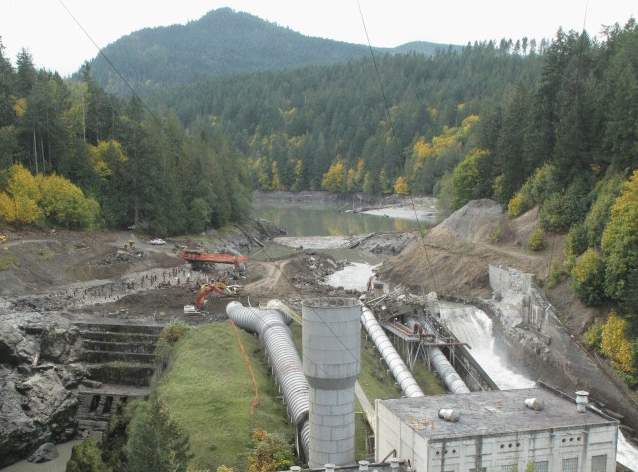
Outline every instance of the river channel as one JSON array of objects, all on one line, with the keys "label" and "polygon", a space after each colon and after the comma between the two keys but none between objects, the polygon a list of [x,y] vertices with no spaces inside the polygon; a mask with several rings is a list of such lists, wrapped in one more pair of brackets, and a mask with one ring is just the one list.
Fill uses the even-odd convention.
[{"label": "river channel", "polygon": [[[328,252],[338,259],[349,260],[352,264],[326,278],[329,285],[364,291],[366,283],[375,266],[383,262],[375,256],[365,255],[353,250],[342,249],[341,241],[347,241],[348,235],[376,232],[410,230],[434,225],[436,215],[423,209],[374,210],[371,214],[363,213],[355,214],[343,213],[334,208],[306,208],[287,205],[269,205],[254,207],[259,217],[267,219],[287,229],[288,235],[282,238],[275,238],[276,243],[269,251],[276,251],[275,246],[291,246],[288,250],[301,246]],[[534,384],[534,373],[508,360],[507,349],[493,328],[492,320],[482,311],[472,306],[442,302],[441,307],[442,319],[451,331],[462,341],[471,346],[474,357],[501,389],[527,388]],[[620,432],[618,440],[617,461],[632,470],[638,472],[638,450],[628,442]]]},{"label": "river channel", "polygon": [[[271,221],[280,227],[285,228],[288,234],[277,238],[263,249],[250,254],[251,258],[266,259],[277,257],[296,251],[301,246],[307,249],[314,249],[329,253],[339,260],[347,260],[352,263],[329,277],[326,282],[331,285],[365,291],[365,285],[375,266],[381,263],[382,259],[374,255],[346,248],[350,236],[378,232],[403,231],[432,226],[437,218],[433,205],[416,208],[398,208],[390,210],[375,210],[368,213],[357,213],[347,212],[335,205],[289,205],[257,202],[254,206],[253,216]],[[454,304],[444,304],[442,313],[453,331],[461,340],[471,345],[478,361],[485,368],[501,388],[524,388],[534,383],[530,378],[533,374],[518,369],[507,362],[507,353],[496,348],[501,344],[494,336],[491,320],[481,311],[473,307]],[[2,470],[10,472],[64,471],[64,461],[70,456],[71,442],[61,446],[61,457],[57,463],[33,464],[23,461]],[[618,460],[629,468],[638,472],[638,452],[620,436],[619,441]]]}]

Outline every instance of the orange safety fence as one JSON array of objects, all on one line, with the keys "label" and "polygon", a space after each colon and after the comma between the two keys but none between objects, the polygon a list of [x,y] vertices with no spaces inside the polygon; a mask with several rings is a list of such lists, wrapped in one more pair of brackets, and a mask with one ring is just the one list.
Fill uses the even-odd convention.
[{"label": "orange safety fence", "polygon": [[259,399],[258,388],[257,384],[250,362],[243,345],[240,339],[238,329],[233,321],[229,320],[235,331],[236,336],[238,344],[242,353],[248,369],[251,375],[254,386],[255,392],[255,397],[251,404],[251,416],[254,416],[254,410],[258,403]]}]

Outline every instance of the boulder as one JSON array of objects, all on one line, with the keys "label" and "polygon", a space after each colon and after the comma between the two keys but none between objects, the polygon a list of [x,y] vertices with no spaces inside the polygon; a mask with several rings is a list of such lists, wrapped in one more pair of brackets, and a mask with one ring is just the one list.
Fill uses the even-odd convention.
[{"label": "boulder", "polygon": [[41,445],[48,442],[62,442],[73,438],[77,430],[77,423],[74,418],[78,402],[76,395],[65,388],[55,369],[49,369],[35,372],[29,377],[19,374],[17,369],[12,369],[6,366],[0,366],[0,469],[26,457]]},{"label": "boulder", "polygon": [[49,313],[45,316],[35,312],[29,313],[14,313],[0,316],[0,363],[16,366],[22,364],[31,364],[36,359],[58,363],[69,363],[79,361],[81,342],[78,329],[66,319],[58,314]]},{"label": "boulder", "polygon": [[60,456],[56,447],[53,443],[45,443],[36,450],[27,460],[34,463],[40,463],[50,461]]},{"label": "boulder", "polygon": [[7,319],[0,322],[0,363],[14,365],[30,362],[31,358],[37,353],[37,347],[34,342],[28,340],[19,325],[19,320],[15,320]]}]

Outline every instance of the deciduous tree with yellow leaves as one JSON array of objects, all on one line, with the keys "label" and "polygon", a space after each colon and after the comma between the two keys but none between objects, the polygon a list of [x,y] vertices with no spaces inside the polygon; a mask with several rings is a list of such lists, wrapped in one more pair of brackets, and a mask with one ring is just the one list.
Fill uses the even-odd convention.
[{"label": "deciduous tree with yellow leaves", "polygon": [[54,174],[47,176],[41,175],[34,176],[19,163],[7,170],[8,177],[4,188],[0,188],[0,221],[17,227],[29,225],[42,225],[46,222],[73,229],[83,229],[92,227],[95,223],[99,210],[99,204],[94,200],[85,196],[81,189],[63,177]]}]

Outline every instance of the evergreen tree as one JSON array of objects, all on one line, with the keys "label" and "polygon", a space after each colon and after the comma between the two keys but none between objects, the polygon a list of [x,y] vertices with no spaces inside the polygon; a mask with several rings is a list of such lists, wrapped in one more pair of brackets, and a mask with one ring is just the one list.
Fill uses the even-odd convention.
[{"label": "evergreen tree", "polygon": [[140,409],[136,413],[130,424],[127,444],[125,448],[127,459],[127,471],[132,472],[186,472],[188,462],[192,456],[189,450],[188,435],[183,432],[171,416],[167,408],[155,395]]},{"label": "evergreen tree", "polygon": [[28,96],[34,86],[35,86],[37,74],[32,57],[26,49],[22,48],[18,54],[16,62],[17,68],[17,77],[16,90],[19,98],[29,97]]}]

